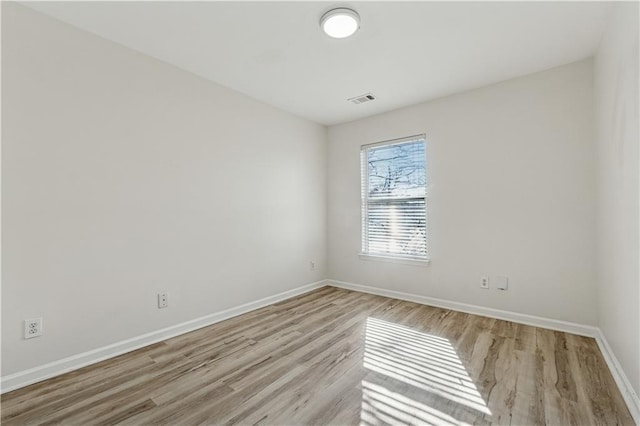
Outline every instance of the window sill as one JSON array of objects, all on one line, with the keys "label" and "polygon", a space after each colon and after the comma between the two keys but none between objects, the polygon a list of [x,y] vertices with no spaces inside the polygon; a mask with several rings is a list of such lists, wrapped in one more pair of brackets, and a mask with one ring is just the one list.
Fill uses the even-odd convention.
[{"label": "window sill", "polygon": [[386,262],[425,267],[429,265],[430,261],[429,259],[414,259],[391,257],[359,253],[358,255],[361,260]]}]

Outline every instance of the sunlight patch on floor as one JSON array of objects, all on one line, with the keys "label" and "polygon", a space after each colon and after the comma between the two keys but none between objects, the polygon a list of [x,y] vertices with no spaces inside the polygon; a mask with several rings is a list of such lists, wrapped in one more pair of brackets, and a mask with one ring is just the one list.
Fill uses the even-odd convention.
[{"label": "sunlight patch on floor", "polygon": [[383,386],[378,385],[365,381],[362,382],[363,394],[363,399],[361,415],[361,422],[365,425],[376,425],[381,421],[387,424],[415,424],[444,425],[442,426],[464,424],[453,417],[397,392],[393,392]]},{"label": "sunlight patch on floor", "polygon": [[453,407],[459,405],[477,412],[480,416],[491,412],[452,346],[447,339],[431,335],[394,323],[369,317],[366,321],[364,367],[380,376],[383,383],[374,383],[374,380],[363,380],[362,385],[363,397],[361,415],[361,422],[366,425],[373,425],[382,422],[392,424],[424,423],[431,424],[455,425],[462,424],[457,419],[430,406],[428,401],[414,399],[418,395],[422,395],[426,398],[448,399]]}]

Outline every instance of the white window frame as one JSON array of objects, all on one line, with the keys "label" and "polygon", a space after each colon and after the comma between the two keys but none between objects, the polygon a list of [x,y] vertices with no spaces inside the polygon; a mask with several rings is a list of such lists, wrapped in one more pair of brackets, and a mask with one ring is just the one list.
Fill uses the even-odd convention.
[{"label": "white window frame", "polygon": [[[359,255],[360,259],[365,260],[371,260],[413,265],[425,266],[430,262],[429,249],[428,216],[428,196],[429,170],[427,160],[427,143],[425,134],[421,134],[369,144],[362,145],[360,150],[361,172],[361,248]],[[427,178],[425,185],[424,205],[426,254],[425,257],[408,256],[392,254],[372,253],[367,252],[368,242],[368,218],[369,210],[368,206],[369,202],[368,192],[369,178],[369,171],[367,153],[369,149],[384,146],[397,145],[417,141],[423,141],[425,148],[425,171]],[[424,197],[402,197],[400,199],[420,199]]]}]

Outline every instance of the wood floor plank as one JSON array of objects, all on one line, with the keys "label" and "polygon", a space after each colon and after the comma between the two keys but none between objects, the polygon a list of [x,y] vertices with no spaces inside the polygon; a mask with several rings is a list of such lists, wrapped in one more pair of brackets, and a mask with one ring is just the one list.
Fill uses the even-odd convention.
[{"label": "wood floor plank", "polygon": [[392,424],[483,425],[628,425],[634,424],[594,339],[347,290],[325,287],[46,381],[1,396],[1,422],[8,425],[163,425],[232,424],[283,425],[359,424],[367,426]]}]

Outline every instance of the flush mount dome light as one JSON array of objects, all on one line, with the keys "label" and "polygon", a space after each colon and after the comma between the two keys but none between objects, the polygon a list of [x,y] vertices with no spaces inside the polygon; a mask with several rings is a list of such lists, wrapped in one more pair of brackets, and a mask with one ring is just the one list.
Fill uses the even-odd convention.
[{"label": "flush mount dome light", "polygon": [[325,13],[320,20],[320,24],[324,32],[331,37],[336,38],[345,38],[351,36],[358,30],[360,22],[360,17],[355,11],[347,8],[336,8]]}]

